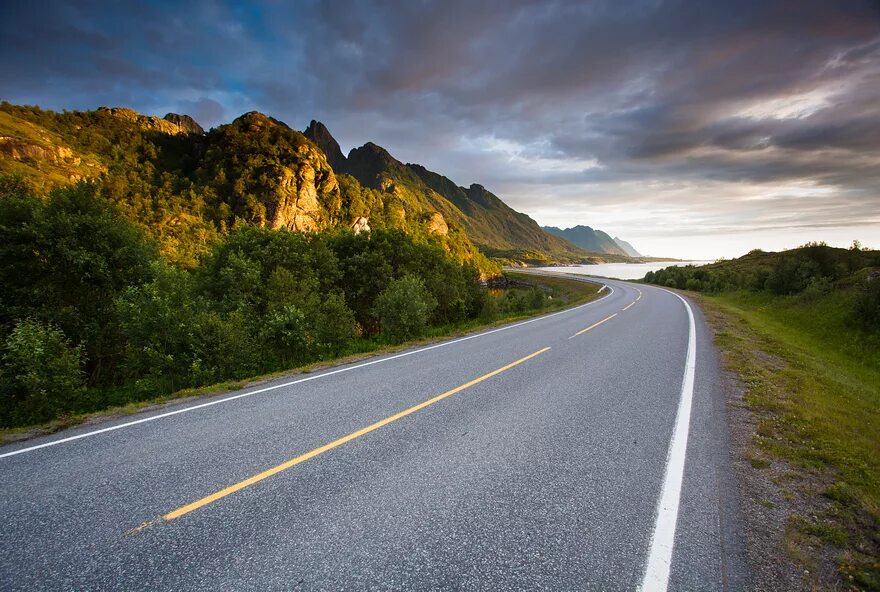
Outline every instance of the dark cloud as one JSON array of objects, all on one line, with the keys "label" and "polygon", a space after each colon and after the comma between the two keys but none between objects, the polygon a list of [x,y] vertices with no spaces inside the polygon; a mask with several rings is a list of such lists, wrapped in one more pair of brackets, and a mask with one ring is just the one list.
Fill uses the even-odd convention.
[{"label": "dark cloud", "polygon": [[[654,192],[671,207],[698,209],[703,194],[724,195],[723,221],[706,210],[701,216],[724,229],[747,227],[750,220],[786,228],[792,207],[799,210],[797,225],[862,223],[871,209],[880,210],[880,5],[875,0],[827,0],[708,2],[702,0],[484,1],[367,2],[363,1],[222,4],[165,2],[5,2],[0,9],[0,68],[2,98],[59,109],[121,104],[161,115],[167,111],[190,112],[206,126],[219,124],[245,110],[260,109],[299,128],[312,118],[324,119],[345,149],[374,140],[403,160],[423,163],[463,184],[478,181],[496,189],[519,209],[597,225],[608,213],[601,204],[653,204],[641,195]],[[694,227],[680,218],[669,222],[685,232]],[[801,187],[786,199],[780,185]]]}]

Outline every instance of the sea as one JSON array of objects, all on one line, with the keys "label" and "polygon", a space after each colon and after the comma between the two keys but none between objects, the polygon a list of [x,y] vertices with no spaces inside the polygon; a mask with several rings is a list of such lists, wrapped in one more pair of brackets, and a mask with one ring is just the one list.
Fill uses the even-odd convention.
[{"label": "sea", "polygon": [[586,265],[542,267],[534,268],[554,272],[559,272],[627,280],[642,279],[650,271],[656,271],[670,266],[705,265],[713,261],[693,260],[691,261],[676,261],[641,263],[610,263]]}]

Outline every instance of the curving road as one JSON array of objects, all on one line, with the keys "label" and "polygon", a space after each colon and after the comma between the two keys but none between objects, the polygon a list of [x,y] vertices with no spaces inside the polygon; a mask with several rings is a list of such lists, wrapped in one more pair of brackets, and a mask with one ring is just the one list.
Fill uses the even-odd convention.
[{"label": "curving road", "polygon": [[596,280],[608,284],[605,297],[586,305],[521,323],[314,374],[280,380],[224,398],[205,399],[0,448],[0,590],[431,590],[741,590],[749,588],[735,486],[730,472],[724,404],[716,355],[699,310],[669,291],[612,280]]}]

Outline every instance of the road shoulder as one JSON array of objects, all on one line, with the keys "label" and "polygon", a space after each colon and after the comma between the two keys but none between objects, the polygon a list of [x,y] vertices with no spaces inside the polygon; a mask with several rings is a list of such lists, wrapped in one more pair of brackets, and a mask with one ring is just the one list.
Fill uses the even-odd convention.
[{"label": "road shoulder", "polygon": [[741,493],[743,513],[746,523],[746,542],[748,559],[757,590],[852,590],[873,589],[869,582],[859,581],[866,565],[870,569],[872,546],[876,552],[877,541],[870,542],[870,525],[863,516],[854,520],[833,495],[837,478],[833,467],[820,465],[810,466],[772,451],[778,447],[811,448],[808,437],[793,442],[779,426],[791,421],[782,402],[792,398],[788,383],[780,377],[784,370],[791,370],[792,361],[781,358],[766,342],[767,337],[757,335],[745,321],[708,298],[689,294],[700,306],[710,327],[723,364],[722,381],[725,394],[734,470]]}]

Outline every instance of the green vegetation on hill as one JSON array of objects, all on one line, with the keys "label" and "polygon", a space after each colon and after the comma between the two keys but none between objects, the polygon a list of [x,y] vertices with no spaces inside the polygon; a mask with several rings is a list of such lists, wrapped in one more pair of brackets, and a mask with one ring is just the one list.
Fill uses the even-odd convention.
[{"label": "green vegetation on hill", "polygon": [[272,118],[253,111],[206,133],[190,117],[170,113],[162,120],[122,108],[57,113],[3,102],[0,106],[0,173],[19,175],[40,192],[85,179],[102,179],[102,191],[120,206],[123,212],[156,240],[164,257],[183,267],[191,267],[208,251],[210,243],[237,225],[247,224],[309,232],[351,227],[361,217],[373,228],[397,228],[415,236],[438,235],[453,258],[476,265],[486,275],[497,274],[500,264],[540,264],[618,261],[630,260],[611,238],[594,249],[581,247],[546,231],[527,215],[517,212],[482,186],[459,187],[449,179],[415,164],[403,164],[378,145],[368,143],[345,156],[324,125],[313,120],[303,134]]},{"label": "green vegetation on hill", "polygon": [[[438,240],[417,241],[397,230],[379,230],[357,236],[347,231],[309,235],[242,225],[212,243],[208,252],[191,270],[178,269],[161,258],[152,240],[103,195],[98,183],[56,189],[45,197],[32,194],[22,183],[5,178],[0,186],[0,341],[10,346],[28,342],[38,351],[44,341],[81,359],[89,397],[100,407],[100,388],[126,387],[131,391],[123,397],[153,396],[185,387],[281,369],[346,351],[355,339],[378,337],[380,312],[374,309],[377,299],[393,280],[408,275],[419,279],[435,303],[424,322],[430,326],[453,325],[480,316],[486,297],[477,269],[449,258]],[[11,404],[3,405],[0,420],[6,424],[48,419],[42,386],[38,389],[25,371],[17,360],[3,369],[2,394]]]},{"label": "green vegetation on hill", "polygon": [[[192,387],[273,372],[422,335],[464,328],[562,305],[572,299],[555,287],[518,284],[490,291],[480,281],[500,274],[500,266],[478,250],[467,234],[471,219],[443,195],[429,188],[411,166],[403,165],[378,146],[368,144],[344,159],[327,131],[315,121],[307,131],[311,138],[268,116],[252,112],[206,133],[187,116],[147,117],[125,108],[60,113],[2,103],[0,109],[0,349],[0,425],[20,425],[152,398]],[[530,259],[552,262],[554,243],[527,217],[512,211],[485,190],[473,187],[463,193],[461,204],[484,214],[484,227],[492,226],[490,210],[519,221],[502,232],[537,231]],[[324,149],[331,151],[342,172],[329,165]]]},{"label": "green vegetation on hill", "polygon": [[[55,113],[37,108],[1,103],[0,108],[0,129],[7,130],[16,145],[0,142],[0,173],[19,174],[32,188],[43,191],[82,179],[101,180],[100,192],[118,205],[123,214],[155,240],[164,258],[183,268],[193,268],[215,242],[235,227],[246,225],[314,232],[350,227],[359,216],[368,218],[370,227],[403,230],[418,240],[437,240],[455,260],[477,266],[485,276],[496,274],[500,268],[479,251],[460,228],[445,228],[431,217],[437,210],[407,201],[404,196],[363,187],[352,177],[337,178],[323,151],[301,133],[260,113],[248,113],[203,135],[166,120],[141,116],[127,109],[100,109],[96,111]],[[47,171],[47,152],[34,149],[37,136],[44,137],[43,143],[85,163],[95,163],[84,173]]]},{"label": "green vegetation on hill", "polygon": [[[781,253],[752,252],[741,258],[700,267],[670,267],[646,276],[646,281],[666,286],[704,292],[708,295],[701,300],[716,328],[716,341],[731,367],[745,380],[747,402],[758,422],[751,462],[784,486],[782,499],[767,503],[792,504],[785,539],[789,553],[815,575],[821,569],[823,552],[836,557],[844,583],[862,589],[880,589],[879,543],[876,537],[880,523],[880,326],[880,251],[835,249],[819,244],[813,244]],[[820,579],[805,578],[821,588]],[[790,469],[779,469],[779,462],[787,463]]]},{"label": "green vegetation on hill", "polygon": [[435,193],[453,204],[456,209],[450,209],[450,217],[461,225],[474,242],[485,252],[500,259],[518,260],[528,263],[567,262],[584,262],[601,260],[600,254],[586,250],[546,232],[530,217],[507,206],[503,201],[479,184],[473,184],[467,188],[457,186],[449,179],[415,164],[404,165],[410,174],[402,176],[414,191],[420,191],[428,195]]},{"label": "green vegetation on hill", "polygon": [[100,182],[84,182],[39,195],[20,179],[0,176],[0,365],[0,426],[23,425],[160,396],[187,388],[278,371],[425,335],[438,334],[563,305],[572,299],[556,287],[518,284],[500,291],[486,289],[475,266],[451,259],[440,236],[428,235],[418,238],[396,229],[379,229],[357,235],[347,229],[304,234],[243,224],[214,239],[193,267],[181,267],[163,257],[154,240],[107,197]]}]

